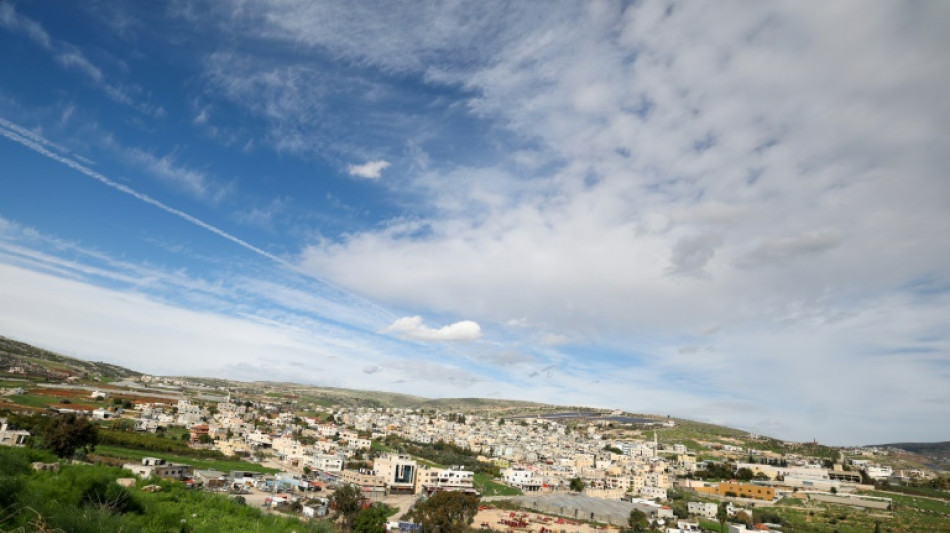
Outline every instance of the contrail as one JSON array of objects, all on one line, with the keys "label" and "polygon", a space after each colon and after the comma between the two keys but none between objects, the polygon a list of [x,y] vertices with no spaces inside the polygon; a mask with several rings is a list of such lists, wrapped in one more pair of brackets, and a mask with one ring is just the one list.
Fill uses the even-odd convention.
[{"label": "contrail", "polygon": [[195,225],[233,242],[253,252],[283,265],[290,266],[288,262],[283,259],[257,247],[223,230],[205,222],[189,214],[169,206],[147,195],[122,184],[118,183],[95,171],[73,160],[58,154],[48,149],[43,145],[52,146],[56,145],[16,125],[0,118],[0,134],[10,140],[26,147],[46,157],[63,164],[95,180],[173,215],[177,216]]},{"label": "contrail", "polygon": [[0,117],[0,135],[55,161],[59,162],[105,185],[122,192],[224,238],[246,249],[288,268],[289,271],[298,273],[316,281],[346,297],[358,304],[375,311],[386,317],[392,317],[392,312],[375,303],[314,275],[303,271],[297,266],[283,259],[257,247],[225,231],[184,212],[169,206],[147,195],[115,181],[65,156],[58,154],[46,147],[68,153],[68,150],[27,129]]},{"label": "contrail", "polygon": [[4,127],[23,137],[25,137],[35,142],[63,153],[69,153],[71,151],[23,127],[8,121],[0,117],[0,126]]}]

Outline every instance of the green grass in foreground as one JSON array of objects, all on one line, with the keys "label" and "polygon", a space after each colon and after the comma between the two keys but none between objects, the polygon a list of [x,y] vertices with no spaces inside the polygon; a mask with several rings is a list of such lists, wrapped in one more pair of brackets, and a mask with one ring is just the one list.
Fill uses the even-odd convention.
[{"label": "green grass in foreground", "polygon": [[0,447],[0,531],[20,532],[49,531],[76,533],[126,532],[163,533],[175,532],[210,533],[237,531],[249,533],[337,533],[331,521],[302,522],[296,518],[275,513],[267,513],[226,496],[188,489],[180,482],[158,481],[161,491],[145,493],[142,486],[156,483],[155,479],[139,480],[130,488],[120,487],[114,480],[129,474],[121,469],[97,465],[63,464],[58,472],[32,470],[29,462],[53,460],[47,452],[20,448]]},{"label": "green grass in foreground", "polygon": [[275,473],[279,470],[246,461],[235,459],[203,459],[166,453],[139,450],[106,445],[96,446],[94,454],[136,461],[146,457],[155,457],[164,459],[169,462],[190,465],[198,469],[213,469],[225,472],[236,470],[249,471],[265,473]]}]

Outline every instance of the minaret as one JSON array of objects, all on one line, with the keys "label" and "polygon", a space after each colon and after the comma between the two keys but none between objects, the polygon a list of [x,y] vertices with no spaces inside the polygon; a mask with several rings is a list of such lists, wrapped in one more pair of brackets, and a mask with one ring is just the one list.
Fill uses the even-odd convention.
[{"label": "minaret", "polygon": [[658,453],[658,439],[656,431],[654,429],[654,446],[653,457],[656,458]]}]

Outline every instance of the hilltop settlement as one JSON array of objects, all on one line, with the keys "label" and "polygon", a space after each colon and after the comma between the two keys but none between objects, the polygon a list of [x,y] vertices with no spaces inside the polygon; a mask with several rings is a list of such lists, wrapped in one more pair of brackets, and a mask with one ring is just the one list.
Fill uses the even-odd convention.
[{"label": "hilltop settlement", "polygon": [[94,442],[80,443],[63,455],[68,463],[38,462],[33,466],[51,477],[77,463],[122,467],[115,481],[134,491],[171,483],[191,491],[218,493],[260,513],[304,522],[319,521],[345,529],[356,527],[342,515],[334,496],[342,490],[356,492],[362,509],[386,509],[380,528],[390,531],[432,531],[418,507],[456,494],[479,502],[462,526],[515,533],[591,532],[595,530],[716,531],[904,531],[950,531],[950,505],[943,462],[890,447],[832,448],[815,442],[797,443],[682,419],[581,408],[470,400],[441,401],[293,385],[150,376],[111,366],[99,367],[3,339],[3,367],[0,373],[0,447],[50,449],[55,421],[67,418],[93,427]]}]

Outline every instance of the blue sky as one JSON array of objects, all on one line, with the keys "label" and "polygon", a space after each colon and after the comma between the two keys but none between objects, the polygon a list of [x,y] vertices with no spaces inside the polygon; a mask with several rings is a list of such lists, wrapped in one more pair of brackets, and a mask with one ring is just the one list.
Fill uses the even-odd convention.
[{"label": "blue sky", "polygon": [[950,438],[940,420],[950,419],[950,184],[945,176],[950,150],[946,3],[741,3],[619,2],[469,3],[171,2],[159,7],[130,2],[3,2],[0,9],[0,318],[0,334],[85,358],[113,362],[147,372],[290,381],[442,397],[497,397],[616,408],[717,422],[789,439],[845,444]]}]

